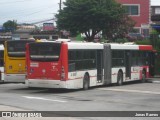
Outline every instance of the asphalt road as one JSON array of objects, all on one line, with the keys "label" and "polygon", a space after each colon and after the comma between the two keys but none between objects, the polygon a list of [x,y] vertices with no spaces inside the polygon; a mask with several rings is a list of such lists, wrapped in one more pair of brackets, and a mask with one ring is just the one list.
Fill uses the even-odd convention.
[{"label": "asphalt road", "polygon": [[[117,86],[113,85],[109,86],[94,87],[89,90],[85,91],[81,90],[74,90],[54,89],[46,89],[38,88],[34,89],[28,88],[23,84],[12,84],[14,83],[6,84],[0,84],[0,111],[27,111],[160,111],[160,78],[155,78],[153,83],[149,82],[145,83],[136,82],[128,83],[122,86]],[[81,117],[76,119],[96,120],[98,119],[107,120],[105,118],[93,117],[88,118]],[[123,120],[131,119],[132,120],[139,120],[138,118],[123,118]],[[142,117],[140,120],[146,120],[150,120],[151,118]],[[119,118],[106,118],[110,120],[119,120]],[[160,118],[152,118],[153,120],[157,120]],[[66,118],[71,120],[74,118]]]}]

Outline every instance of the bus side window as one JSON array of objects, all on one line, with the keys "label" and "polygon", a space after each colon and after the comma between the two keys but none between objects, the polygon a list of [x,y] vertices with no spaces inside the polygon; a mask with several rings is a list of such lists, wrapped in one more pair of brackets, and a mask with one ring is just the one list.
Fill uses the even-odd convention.
[{"label": "bus side window", "polygon": [[69,63],[69,72],[71,72],[75,71],[75,63]]},{"label": "bus side window", "polygon": [[69,64],[68,62],[69,66],[68,65],[69,69],[69,72],[75,71],[76,69],[76,62],[75,64],[76,60],[75,62],[76,52],[72,50],[68,52],[68,60]]}]

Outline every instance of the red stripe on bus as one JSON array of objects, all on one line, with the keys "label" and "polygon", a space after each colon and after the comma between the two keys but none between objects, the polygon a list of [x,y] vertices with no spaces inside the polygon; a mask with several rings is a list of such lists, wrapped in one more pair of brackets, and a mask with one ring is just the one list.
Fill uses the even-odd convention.
[{"label": "red stripe on bus", "polygon": [[139,50],[153,50],[153,49],[152,45],[140,45],[139,48]]}]

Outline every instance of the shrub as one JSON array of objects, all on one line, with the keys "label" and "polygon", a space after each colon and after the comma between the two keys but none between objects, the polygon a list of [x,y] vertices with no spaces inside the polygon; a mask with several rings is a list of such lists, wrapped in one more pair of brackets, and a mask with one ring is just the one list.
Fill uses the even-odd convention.
[{"label": "shrub", "polygon": [[149,39],[147,39],[143,40],[134,42],[139,45],[151,45],[151,43]]},{"label": "shrub", "polygon": [[118,38],[120,39],[116,39],[115,42],[120,43],[124,43],[129,41],[125,38]]}]

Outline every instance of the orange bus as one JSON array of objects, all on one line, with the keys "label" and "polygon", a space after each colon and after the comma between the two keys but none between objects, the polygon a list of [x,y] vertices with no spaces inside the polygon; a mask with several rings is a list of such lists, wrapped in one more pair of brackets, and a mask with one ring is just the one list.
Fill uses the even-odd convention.
[{"label": "orange bus", "polygon": [[25,50],[26,43],[33,42],[33,40],[13,40],[15,41],[11,40],[13,41],[7,41],[5,42],[4,59],[4,82],[25,82],[25,76],[26,70],[25,70],[26,65],[25,60],[25,54],[26,48]]}]

